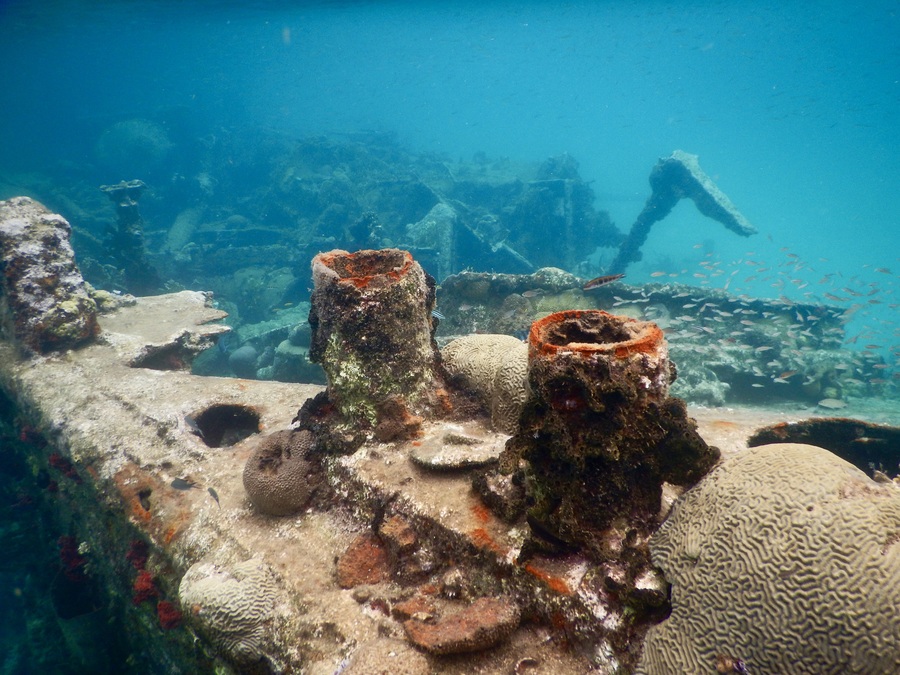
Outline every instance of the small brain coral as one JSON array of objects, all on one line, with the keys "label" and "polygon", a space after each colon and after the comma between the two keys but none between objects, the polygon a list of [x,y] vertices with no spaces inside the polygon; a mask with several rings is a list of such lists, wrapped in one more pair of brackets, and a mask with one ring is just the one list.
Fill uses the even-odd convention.
[{"label": "small brain coral", "polygon": [[672,586],[672,616],[649,631],[637,673],[645,675],[714,672],[717,656],[742,661],[750,673],[835,674],[880,674],[900,672],[900,623],[896,620],[900,599],[900,490],[893,484],[877,484],[849,463],[821,448],[797,444],[774,444],[750,449],[723,463],[683,497],[651,541],[652,562],[661,567]]},{"label": "small brain coral", "polygon": [[528,350],[526,344],[512,336],[496,334],[475,334],[459,338],[447,344],[441,351],[444,366],[448,374],[473,392],[491,412],[492,424],[496,430],[509,434],[516,430],[519,418],[527,393]]},{"label": "small brain coral", "polygon": [[243,475],[244,486],[250,500],[259,511],[268,515],[288,515],[298,512],[308,504],[323,480],[318,464],[307,459],[314,446],[314,437],[311,432],[286,430],[274,433],[262,439],[246,463]]},{"label": "small brain coral", "polygon": [[261,560],[251,560],[226,567],[202,562],[194,564],[183,577],[179,589],[180,603],[185,616],[190,618],[197,628],[228,660],[240,665],[249,665],[261,661],[269,650],[270,630],[275,611],[278,589],[272,573]]}]

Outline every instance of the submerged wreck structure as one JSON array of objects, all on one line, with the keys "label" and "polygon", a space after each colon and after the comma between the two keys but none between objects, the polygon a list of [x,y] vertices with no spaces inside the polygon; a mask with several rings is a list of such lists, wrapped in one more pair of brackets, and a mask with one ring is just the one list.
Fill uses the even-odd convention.
[{"label": "submerged wreck structure", "polygon": [[[408,252],[396,249],[326,252],[314,258],[310,356],[324,367],[327,386],[193,376],[189,362],[228,330],[207,294],[192,292],[134,298],[87,291],[69,262],[63,221],[27,199],[0,202],[0,252],[4,272],[0,372],[4,414],[18,426],[8,451],[30,468],[20,479],[59,534],[59,572],[45,596],[56,617],[55,631],[69,646],[73,672],[315,673],[638,673],[707,672],[884,673],[900,669],[900,630],[893,618],[900,595],[900,489],[889,479],[878,483],[824,448],[788,443],[748,448],[746,441],[759,419],[690,418],[683,402],[668,395],[675,373],[663,334],[654,323],[595,310],[555,312],[530,326],[527,346],[509,336],[475,335],[437,350],[433,284]],[[91,625],[118,625],[117,644],[84,640]],[[23,246],[28,237],[56,223],[53,245]]]},{"label": "submerged wreck structure", "polygon": [[629,264],[642,259],[640,249],[647,239],[652,225],[666,217],[680,200],[686,198],[691,199],[702,214],[721,223],[728,229],[741,236],[749,237],[757,231],[702,169],[697,156],[677,149],[670,156],[660,159],[652,169],[649,180],[652,192],[620,248],[610,267],[610,272],[614,274],[623,273]]}]

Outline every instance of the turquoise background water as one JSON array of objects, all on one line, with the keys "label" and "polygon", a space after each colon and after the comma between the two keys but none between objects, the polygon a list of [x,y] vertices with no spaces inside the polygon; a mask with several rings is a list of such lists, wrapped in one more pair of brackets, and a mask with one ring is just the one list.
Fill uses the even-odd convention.
[{"label": "turquoise background water", "polygon": [[[867,303],[851,330],[872,333],[879,342],[896,343],[897,274],[900,270],[900,162],[896,140],[900,131],[900,4],[870,1],[856,8],[845,2],[450,2],[296,3],[44,2],[13,0],[0,8],[0,148],[0,169],[40,168],[61,160],[90,162],[97,129],[103,124],[176,106],[184,124],[200,135],[249,124],[299,135],[367,129],[395,132],[408,147],[468,157],[476,152],[533,161],[568,151],[620,228],[627,229],[648,195],[647,175],[655,160],[677,148],[699,155],[703,166],[761,233],[747,240],[734,236],[684,202],[653,231],[645,249],[645,263],[630,269],[630,281],[648,280],[653,272],[679,273],[681,280],[720,287],[731,275],[730,290],[771,297],[822,300],[848,284],[859,293],[875,289],[878,303]],[[711,261],[727,273],[705,279]]]}]

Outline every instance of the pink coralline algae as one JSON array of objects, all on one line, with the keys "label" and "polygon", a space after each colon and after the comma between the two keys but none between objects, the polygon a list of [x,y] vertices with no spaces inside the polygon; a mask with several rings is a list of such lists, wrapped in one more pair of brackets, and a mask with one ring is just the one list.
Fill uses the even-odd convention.
[{"label": "pink coralline algae", "polygon": [[145,601],[158,597],[159,593],[155,585],[153,577],[147,570],[140,570],[133,584],[133,594],[132,601],[134,605],[139,605]]},{"label": "pink coralline algae", "polygon": [[157,613],[160,625],[165,630],[170,630],[178,627],[181,623],[182,617],[182,613],[172,602],[166,601],[160,601],[157,605]]},{"label": "pink coralline algae", "polygon": [[78,543],[74,536],[59,536],[57,543],[60,550],[59,555],[65,576],[71,581],[76,582],[84,582],[87,578],[85,568],[87,561],[85,557],[80,553]]}]

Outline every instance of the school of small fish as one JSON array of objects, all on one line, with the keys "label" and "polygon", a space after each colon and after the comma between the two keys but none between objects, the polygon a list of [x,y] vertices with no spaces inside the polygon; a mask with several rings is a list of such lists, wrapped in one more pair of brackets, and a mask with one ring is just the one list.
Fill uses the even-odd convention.
[{"label": "school of small fish", "polygon": [[[843,382],[870,387],[888,387],[896,393],[900,386],[900,298],[898,287],[900,278],[889,267],[866,264],[856,275],[815,268],[832,267],[830,260],[821,258],[813,265],[786,247],[781,247],[783,259],[773,264],[762,262],[752,251],[736,261],[725,263],[708,251],[698,265],[700,269],[656,270],[648,273],[651,279],[673,284],[679,281],[708,290],[721,289],[736,298],[736,306],[722,307],[687,289],[674,296],[684,298],[683,309],[690,311],[665,321],[667,338],[686,350],[712,336],[721,338],[719,324],[730,322],[735,329],[724,336],[748,352],[747,366],[750,373],[773,384],[782,385],[797,381],[804,371],[774,359],[761,367],[756,358],[771,350],[782,358],[793,351],[798,358],[816,346],[832,349],[842,348],[852,355],[848,363],[835,363],[833,368],[842,372]],[[750,293],[760,296],[758,289],[762,283],[773,289],[784,312],[774,312],[757,307]],[[749,335],[770,337],[769,343],[758,344],[742,339]],[[614,307],[642,301],[617,297]],[[786,322],[782,315],[790,317],[792,325],[772,328],[774,324]],[[758,389],[767,385],[765,381],[752,384]],[[696,244],[695,249],[705,248],[703,244]]]}]

